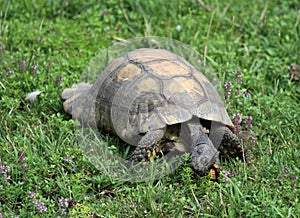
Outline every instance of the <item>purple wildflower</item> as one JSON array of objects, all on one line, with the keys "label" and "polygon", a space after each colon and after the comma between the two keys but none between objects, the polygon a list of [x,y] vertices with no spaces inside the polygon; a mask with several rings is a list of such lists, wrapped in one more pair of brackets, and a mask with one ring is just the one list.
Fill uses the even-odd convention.
[{"label": "purple wildflower", "polygon": [[233,178],[235,175],[232,173],[227,171],[223,171],[223,173],[225,176],[224,180],[227,184],[229,180],[229,179]]},{"label": "purple wildflower", "polygon": [[232,84],[231,82],[225,82],[224,85],[225,90],[231,90]]},{"label": "purple wildflower", "polygon": [[68,199],[66,198],[60,198],[59,201],[59,206],[62,207],[68,207],[69,205]]},{"label": "purple wildflower", "polygon": [[246,119],[246,123],[245,127],[247,128],[251,128],[252,126],[252,118],[253,120],[252,116],[246,116],[245,119]]},{"label": "purple wildflower", "polygon": [[254,143],[257,141],[257,137],[253,136],[252,135],[251,142],[255,142]]},{"label": "purple wildflower", "polygon": [[36,72],[37,70],[37,65],[33,65],[32,67],[31,65],[31,72],[33,76]]},{"label": "purple wildflower", "polygon": [[237,71],[236,74],[237,79],[238,78],[242,78],[242,74],[243,75],[241,71]]},{"label": "purple wildflower", "polygon": [[246,121],[252,121],[253,117],[252,119],[252,116],[246,116]]},{"label": "purple wildflower", "polygon": [[35,198],[36,197],[36,193],[34,192],[29,192],[29,194],[28,198],[31,199]]},{"label": "purple wildflower", "polygon": [[37,65],[34,65],[30,68],[34,71],[38,70],[37,69]]},{"label": "purple wildflower", "polygon": [[290,171],[288,167],[284,167],[284,173],[286,174],[290,173]]},{"label": "purple wildflower", "polygon": [[64,207],[61,211],[62,216],[63,215],[66,215],[67,213],[66,209]]},{"label": "purple wildflower", "polygon": [[35,205],[36,209],[40,212],[46,211],[47,209],[47,207],[43,204],[45,203],[39,200],[38,199],[35,203]]},{"label": "purple wildflower", "polygon": [[6,173],[10,172],[10,167],[8,166],[3,165],[2,164],[1,169],[2,174],[6,174]]},{"label": "purple wildflower", "polygon": [[223,171],[224,175],[228,177],[229,178],[233,178],[235,175],[232,173],[227,171]]},{"label": "purple wildflower", "polygon": [[242,95],[247,98],[251,98],[251,94],[247,92],[246,92]]},{"label": "purple wildflower", "polygon": [[0,213],[0,218],[4,217],[3,216],[1,212]]},{"label": "purple wildflower", "polygon": [[227,100],[228,104],[229,103],[232,91],[231,89],[232,85],[232,83],[230,82],[225,82],[224,84],[225,92],[225,96]]},{"label": "purple wildflower", "polygon": [[26,70],[26,61],[25,60],[21,60],[20,63],[20,71],[23,72]]},{"label": "purple wildflower", "polygon": [[66,162],[72,162],[72,157],[71,156],[67,156],[64,160]]},{"label": "purple wildflower", "polygon": [[7,72],[9,73],[7,74],[13,74],[14,72],[14,70],[13,69],[9,69]]},{"label": "purple wildflower", "polygon": [[19,169],[22,171],[26,171],[27,169],[27,167],[25,166],[23,166]]},{"label": "purple wildflower", "polygon": [[234,117],[234,125],[237,126],[241,124],[242,122],[242,117],[240,113],[237,113]]},{"label": "purple wildflower", "polygon": [[[293,175],[290,177],[292,181],[291,182],[292,186],[295,186],[296,184],[297,176],[295,175]],[[298,184],[298,183],[297,182],[297,184]]]},{"label": "purple wildflower", "polygon": [[242,84],[242,76],[243,76],[242,72],[238,70],[236,73],[236,79],[235,83],[238,84]]},{"label": "purple wildflower", "polygon": [[8,166],[2,165],[1,168],[1,172],[6,179],[10,179],[12,177],[10,175],[6,175],[10,172],[10,167]]}]

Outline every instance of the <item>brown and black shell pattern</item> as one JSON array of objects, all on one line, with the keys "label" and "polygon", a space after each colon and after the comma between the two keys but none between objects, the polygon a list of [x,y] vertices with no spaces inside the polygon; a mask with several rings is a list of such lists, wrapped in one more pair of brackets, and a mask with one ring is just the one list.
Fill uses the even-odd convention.
[{"label": "brown and black shell pattern", "polygon": [[233,125],[227,113],[222,100],[218,93],[206,77],[194,67],[182,58],[166,50],[160,49],[142,48],[133,51],[113,60],[106,68],[103,73],[99,76],[89,92],[90,98],[95,98],[95,106],[89,109],[95,111],[95,120],[97,128],[114,133],[130,144],[136,145],[144,133],[174,124],[182,123],[189,120],[194,116],[208,120],[216,121],[228,126],[233,126]]}]

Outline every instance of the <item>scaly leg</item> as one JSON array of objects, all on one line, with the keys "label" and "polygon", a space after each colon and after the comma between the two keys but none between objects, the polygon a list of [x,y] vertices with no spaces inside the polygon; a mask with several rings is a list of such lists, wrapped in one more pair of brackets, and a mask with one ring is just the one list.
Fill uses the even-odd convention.
[{"label": "scaly leg", "polygon": [[130,160],[136,162],[143,161],[141,160],[146,159],[148,150],[152,150],[157,142],[159,142],[163,137],[165,133],[165,129],[160,129],[156,130],[153,130],[146,133],[139,142]]},{"label": "scaly leg", "polygon": [[243,159],[243,151],[242,146],[239,139],[227,126],[223,125],[217,125],[215,124],[209,137],[213,143],[216,148],[218,148],[218,149],[223,157],[230,157],[234,158],[237,157],[241,159]]}]

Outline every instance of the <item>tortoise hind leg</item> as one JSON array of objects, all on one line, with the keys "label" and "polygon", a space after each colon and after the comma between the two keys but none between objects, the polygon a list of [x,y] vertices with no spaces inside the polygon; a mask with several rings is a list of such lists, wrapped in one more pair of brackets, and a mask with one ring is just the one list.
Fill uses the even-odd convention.
[{"label": "tortoise hind leg", "polygon": [[130,159],[132,161],[137,162],[146,159],[147,152],[148,150],[152,150],[157,142],[159,142],[163,137],[165,133],[165,129],[163,128],[164,129],[153,130],[146,133],[139,142],[133,154]]},{"label": "tortoise hind leg", "polygon": [[95,128],[97,127],[95,111],[95,98],[91,92],[90,91],[92,87],[92,85],[85,83],[78,83],[80,84],[75,84],[70,88],[66,88],[62,93],[62,97],[65,101],[63,105],[64,106],[64,110],[71,115],[72,115],[72,119],[77,120],[79,120],[83,126],[87,126]]},{"label": "tortoise hind leg", "polygon": [[85,97],[82,97],[87,94],[90,89],[91,89],[92,85],[85,83],[80,83],[78,84],[73,84],[71,88],[67,88],[63,90],[62,95],[62,99],[65,100],[64,104],[64,110],[68,113],[72,115],[73,115],[75,107],[73,106],[77,103],[78,99],[82,99],[85,100]]}]

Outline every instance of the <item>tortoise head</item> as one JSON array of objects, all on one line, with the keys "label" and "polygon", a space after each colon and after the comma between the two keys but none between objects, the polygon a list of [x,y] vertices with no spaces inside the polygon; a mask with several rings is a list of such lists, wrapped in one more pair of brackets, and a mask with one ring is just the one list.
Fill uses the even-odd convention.
[{"label": "tortoise head", "polygon": [[219,153],[218,151],[210,140],[205,134],[201,134],[198,138],[196,142],[192,147],[191,158],[191,163],[194,170],[201,175],[205,175],[205,173],[209,170],[212,165],[218,161]]}]

